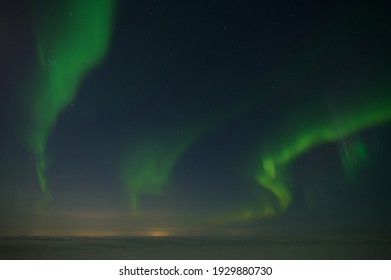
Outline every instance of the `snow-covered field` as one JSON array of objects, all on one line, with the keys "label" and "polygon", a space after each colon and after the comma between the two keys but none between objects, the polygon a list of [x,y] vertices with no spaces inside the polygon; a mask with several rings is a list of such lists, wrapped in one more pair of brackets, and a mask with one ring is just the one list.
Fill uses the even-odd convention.
[{"label": "snow-covered field", "polygon": [[261,237],[105,237],[101,238],[89,237],[24,237],[0,238],[0,259],[119,259],[206,259],[334,259],[391,259],[391,236],[387,235],[367,236],[327,235],[329,236]]}]

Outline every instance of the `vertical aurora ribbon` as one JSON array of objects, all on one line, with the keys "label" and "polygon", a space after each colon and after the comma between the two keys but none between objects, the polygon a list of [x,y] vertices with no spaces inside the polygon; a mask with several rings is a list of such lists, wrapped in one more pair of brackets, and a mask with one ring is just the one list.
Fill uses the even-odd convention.
[{"label": "vertical aurora ribbon", "polygon": [[41,190],[45,194],[50,195],[47,184],[46,176],[47,162],[46,152],[48,139],[51,131],[55,125],[57,119],[61,112],[69,106],[76,95],[79,84],[86,72],[103,59],[108,48],[112,29],[112,20],[116,1],[110,0],[73,0],[55,1],[43,0],[37,2],[37,34],[36,39],[39,62],[39,66],[35,74],[36,80],[34,89],[31,93],[31,98],[29,106],[30,119],[29,128],[26,136],[28,145],[36,157],[37,167],[37,174]]},{"label": "vertical aurora ribbon", "polygon": [[155,137],[149,136],[144,136],[145,138],[137,144],[127,147],[122,156],[122,160],[120,168],[120,174],[121,180],[127,191],[130,199],[132,211],[137,211],[139,207],[138,202],[140,194],[160,194],[164,185],[168,182],[171,172],[175,164],[195,138],[199,131],[195,130],[184,135],[175,135],[164,133],[158,133]]}]

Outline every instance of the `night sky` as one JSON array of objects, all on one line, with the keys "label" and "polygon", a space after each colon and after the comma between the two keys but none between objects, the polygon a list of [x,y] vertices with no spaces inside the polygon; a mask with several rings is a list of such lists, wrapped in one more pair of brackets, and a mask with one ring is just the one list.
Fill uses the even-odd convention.
[{"label": "night sky", "polygon": [[244,235],[249,234],[359,233],[378,234],[391,233],[391,181],[390,177],[391,139],[391,19],[385,5],[375,1],[241,1],[203,0],[194,1],[142,0],[137,1],[91,0],[43,0],[17,1],[5,0],[0,6],[0,235],[144,235],[148,236],[214,234]]}]

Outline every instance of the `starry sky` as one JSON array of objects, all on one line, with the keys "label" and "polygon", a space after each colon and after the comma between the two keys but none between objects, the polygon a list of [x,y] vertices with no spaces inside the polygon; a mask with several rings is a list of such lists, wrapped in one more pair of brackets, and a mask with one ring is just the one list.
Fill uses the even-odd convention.
[{"label": "starry sky", "polygon": [[391,180],[389,175],[391,151],[391,44],[389,15],[384,5],[375,1],[234,1],[116,0],[13,1],[2,1],[0,12],[0,154],[0,235],[143,235],[150,236],[171,235],[228,234],[365,233],[378,234],[391,232]]}]

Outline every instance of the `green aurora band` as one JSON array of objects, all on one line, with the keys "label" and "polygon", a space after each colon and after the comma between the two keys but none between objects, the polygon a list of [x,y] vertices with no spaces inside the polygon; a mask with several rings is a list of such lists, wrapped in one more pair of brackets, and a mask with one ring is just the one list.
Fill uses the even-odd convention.
[{"label": "green aurora band", "polygon": [[87,0],[47,1],[38,1],[40,5],[38,13],[37,38],[36,40],[40,66],[37,72],[36,90],[33,92],[32,99],[29,105],[31,122],[27,134],[27,143],[36,157],[37,167],[37,175],[42,192],[50,196],[46,177],[47,161],[46,153],[48,139],[58,117],[74,99],[80,82],[87,71],[102,60],[108,48],[112,29],[112,20],[116,1],[110,0]]},{"label": "green aurora band", "polygon": [[[250,169],[250,177],[255,183],[257,187],[253,190],[252,199],[244,205],[239,206],[234,210],[220,211],[208,219],[209,223],[225,224],[235,222],[251,221],[283,214],[289,207],[293,199],[293,187],[289,173],[290,164],[301,155],[320,145],[340,141],[347,137],[354,137],[353,143],[339,145],[342,164],[347,179],[352,181],[356,170],[367,158],[365,144],[355,135],[368,128],[391,121],[391,86],[387,83],[377,81],[373,83],[376,87],[368,87],[368,81],[364,81],[359,93],[356,87],[347,94],[354,93],[355,100],[348,102],[341,100],[345,104],[336,106],[339,113],[335,113],[335,108],[325,108],[324,100],[317,100],[318,104],[312,104],[311,110],[306,107],[293,109],[286,117],[284,123],[279,123],[277,131],[271,132],[270,138],[261,139],[256,154],[255,170],[253,165]],[[289,56],[282,59],[281,66],[274,78],[281,85],[285,85],[283,91],[291,90],[289,86],[294,88],[295,84],[310,74],[319,71],[318,65],[333,66],[333,71],[337,68],[333,61],[343,61],[349,51],[355,48],[355,44],[365,44],[366,40],[381,30],[380,22],[369,16],[367,10],[358,10],[349,16],[337,17],[334,22],[335,26],[342,26],[346,28],[336,29],[327,27],[319,30],[318,34],[321,38],[315,35],[310,42],[321,42],[319,44],[300,47],[289,52]],[[349,34],[364,26],[365,36],[352,40]],[[369,68],[375,67],[379,73],[387,73],[388,69],[379,69],[379,64],[365,66]],[[302,57],[313,57],[313,63],[303,63]],[[338,44],[327,49],[323,47],[334,40]],[[359,15],[364,21],[354,20]],[[296,57],[290,58],[292,53],[298,53]]]},{"label": "green aurora band", "polygon": [[159,139],[159,143],[153,141],[153,137],[147,137],[141,145],[137,145],[127,148],[123,156],[123,162],[120,168],[120,176],[123,183],[126,187],[130,199],[132,211],[137,211],[139,207],[138,199],[140,194],[152,194],[156,195],[161,194],[163,186],[168,182],[172,170],[175,164],[182,155],[194,140],[196,136],[196,132],[185,137],[170,137],[161,133],[156,139]]},{"label": "green aurora band", "polygon": [[[269,141],[262,150],[258,171],[255,178],[263,192],[258,195],[256,202],[246,206],[237,212],[222,216],[217,220],[221,222],[244,221],[282,214],[287,210],[292,201],[292,185],[288,174],[289,164],[302,154],[317,146],[327,143],[338,141],[373,126],[385,123],[391,119],[391,97],[388,90],[376,90],[376,94],[360,102],[356,101],[342,109],[338,115],[332,114],[320,116],[314,120],[308,112],[297,117],[299,121],[292,115],[291,118],[296,125],[291,124],[288,133],[282,136],[283,141],[276,142],[274,146]],[[353,175],[354,168],[367,157],[363,141],[355,140],[351,146],[344,146],[341,152],[342,161],[346,176],[351,179]],[[270,199],[270,193],[277,200]],[[297,123],[306,124],[298,127]]]},{"label": "green aurora band", "polygon": [[129,196],[132,211],[138,211],[140,207],[139,198],[141,194],[147,194],[158,195],[162,193],[170,178],[173,169],[178,161],[192,144],[208,132],[222,124],[234,118],[239,114],[249,109],[256,104],[261,95],[244,95],[240,99],[234,98],[226,102],[207,112],[200,113],[196,107],[194,112],[189,107],[183,114],[182,119],[172,120],[167,120],[161,119],[160,122],[167,122],[158,129],[155,124],[147,128],[147,132],[144,131],[132,136],[135,137],[125,144],[121,154],[119,170],[119,177]]}]

